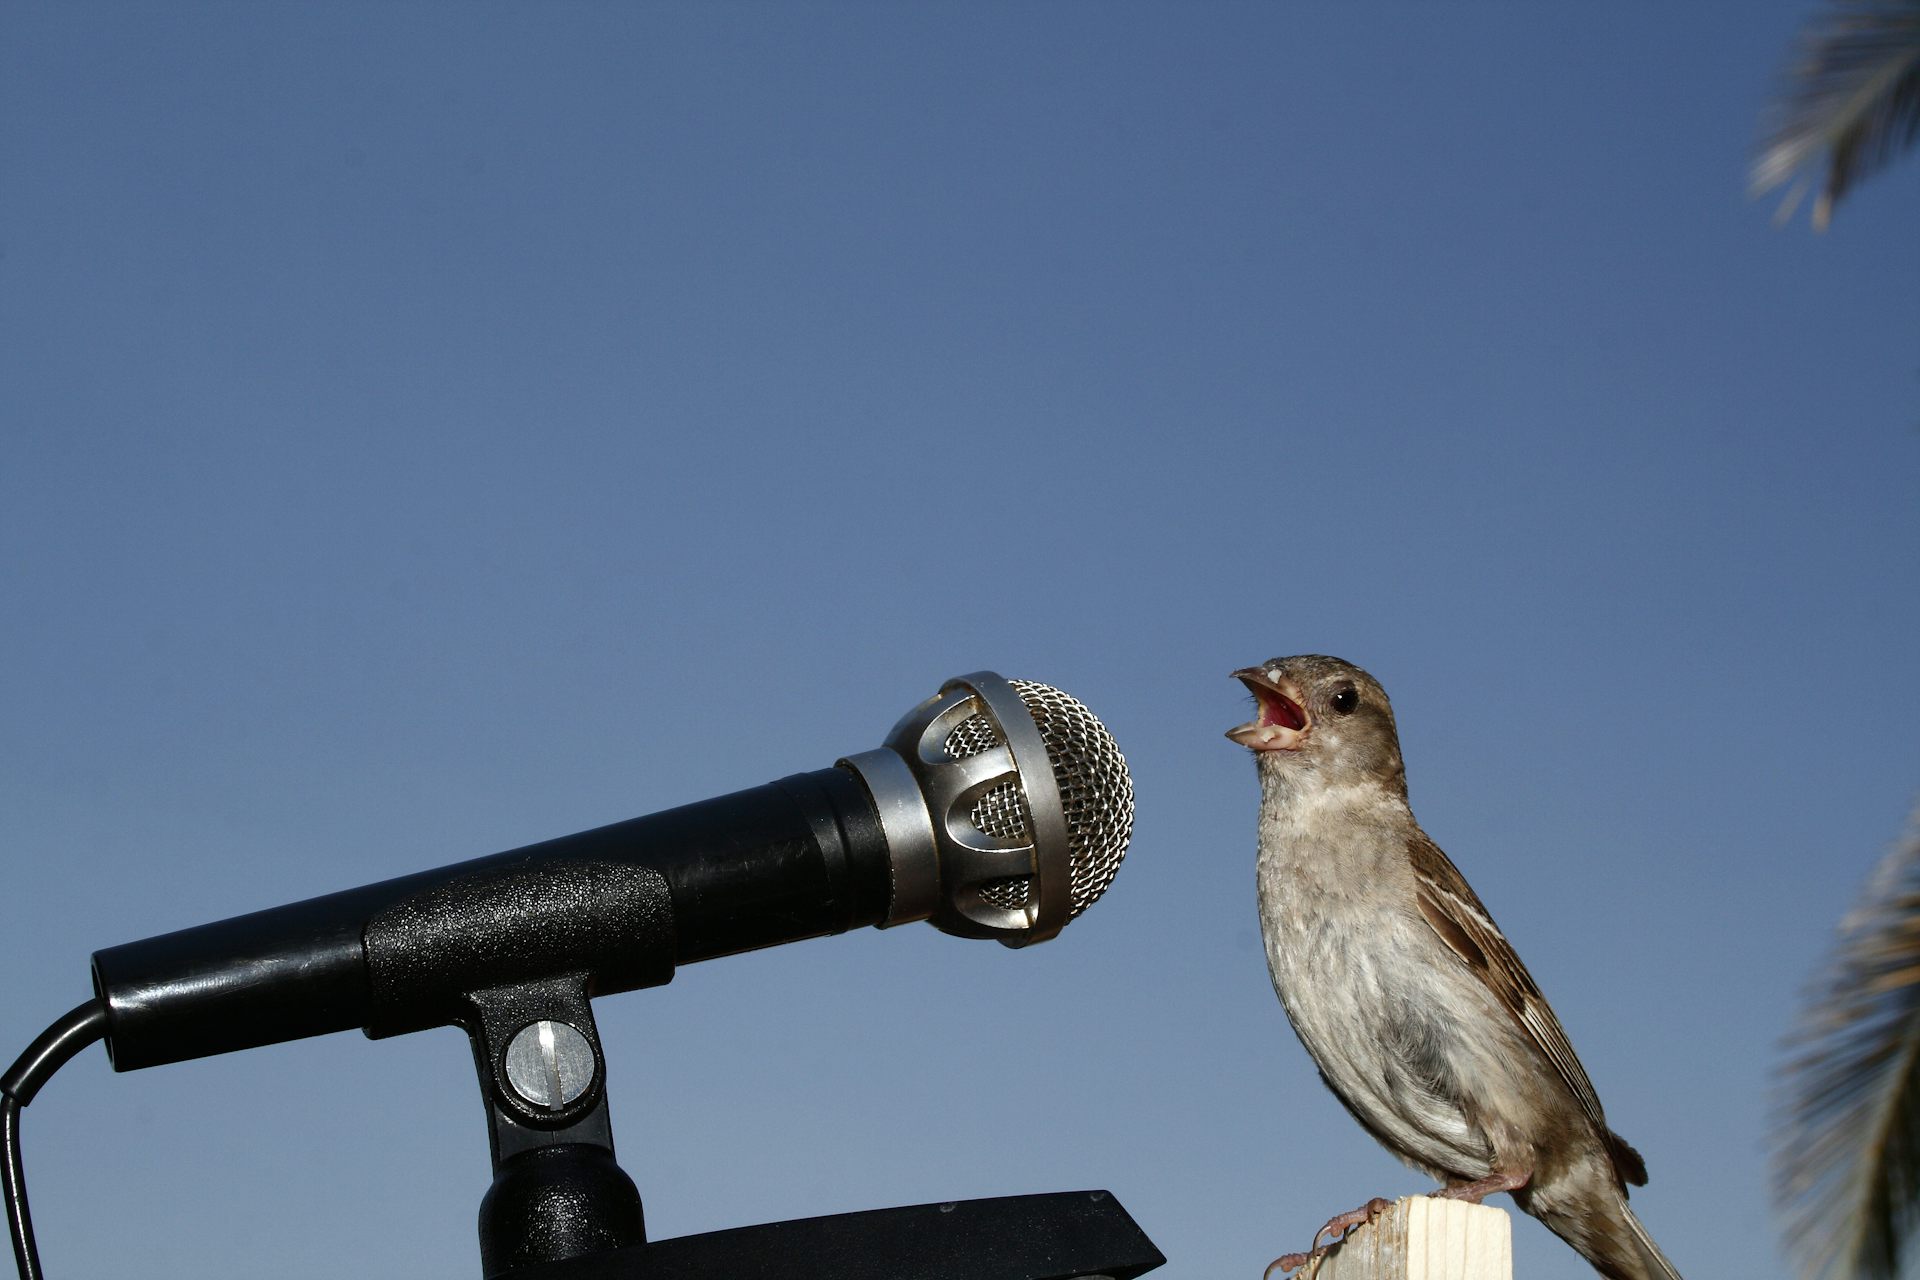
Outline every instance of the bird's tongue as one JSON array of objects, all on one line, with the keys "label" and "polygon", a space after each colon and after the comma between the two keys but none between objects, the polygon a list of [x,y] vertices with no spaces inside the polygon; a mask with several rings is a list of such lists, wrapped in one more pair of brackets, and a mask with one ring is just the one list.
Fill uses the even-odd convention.
[{"label": "bird's tongue", "polygon": [[1300,704],[1252,672],[1238,673],[1257,700],[1258,713],[1255,719],[1228,731],[1228,738],[1255,751],[1296,751],[1302,746],[1308,725],[1308,717]]},{"label": "bird's tongue", "polygon": [[1302,709],[1290,699],[1271,690],[1259,689],[1257,694],[1261,712],[1259,722],[1261,726],[1278,726],[1294,730],[1304,729],[1306,721]]}]

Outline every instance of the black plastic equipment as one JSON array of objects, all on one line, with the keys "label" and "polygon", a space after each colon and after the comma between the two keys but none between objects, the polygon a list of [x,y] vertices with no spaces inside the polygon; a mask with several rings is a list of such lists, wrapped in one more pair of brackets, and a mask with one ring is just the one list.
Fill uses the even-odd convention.
[{"label": "black plastic equipment", "polygon": [[512,1273],[515,1280],[757,1280],[1058,1280],[1097,1276],[1129,1280],[1163,1264],[1165,1258],[1118,1203],[1103,1190],[983,1199],[887,1209],[775,1223],[671,1239]]},{"label": "black plastic equipment", "polygon": [[110,1010],[108,1050],[116,1070],[124,1071],[357,1027],[376,1037],[454,1023],[466,1024],[466,993],[479,984],[500,985],[580,970],[598,996],[666,983],[680,964],[878,923],[886,914],[890,878],[886,841],[864,787],[847,769],[831,768],[515,850],[102,950],[93,956],[94,986]]},{"label": "black plastic equipment", "polygon": [[[747,1280],[1053,1280],[1098,1276],[1127,1280],[1164,1263],[1164,1258],[1115,1200],[1105,1191],[1058,1193],[877,1210],[755,1226],[648,1243],[639,1192],[615,1161],[600,1048],[588,997],[577,979],[473,992],[468,1030],[488,1111],[495,1178],[479,1212],[482,1272],[489,1280]],[[592,1083],[564,1106],[545,1110],[518,1093],[507,1062],[507,1046],[541,1022],[579,1032],[577,1061]]]},{"label": "black plastic equipment", "polygon": [[678,964],[882,922],[891,886],[887,840],[864,784],[837,767],[527,848],[100,951],[92,966],[113,1066],[121,1071],[357,1027],[376,1038],[452,1023],[468,1033],[486,1107],[494,1177],[479,1214],[482,1273],[490,1280],[679,1280],[765,1276],[782,1280],[1055,1280],[1096,1276],[1128,1280],[1165,1260],[1106,1192],[1079,1192],[891,1209],[759,1226],[648,1243],[639,1191],[616,1163],[592,998],[668,982]]}]

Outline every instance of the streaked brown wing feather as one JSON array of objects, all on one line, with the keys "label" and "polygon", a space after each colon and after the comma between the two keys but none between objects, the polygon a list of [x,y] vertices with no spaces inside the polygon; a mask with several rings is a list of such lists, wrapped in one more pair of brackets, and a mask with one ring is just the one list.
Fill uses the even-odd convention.
[{"label": "streaked brown wing feather", "polygon": [[1634,1149],[1608,1129],[1598,1096],[1557,1018],[1519,957],[1494,923],[1488,911],[1450,859],[1422,832],[1409,842],[1409,853],[1418,883],[1416,898],[1420,912],[1438,936],[1487,987],[1554,1067],[1602,1139],[1622,1180],[1638,1185],[1646,1183],[1645,1164]]}]

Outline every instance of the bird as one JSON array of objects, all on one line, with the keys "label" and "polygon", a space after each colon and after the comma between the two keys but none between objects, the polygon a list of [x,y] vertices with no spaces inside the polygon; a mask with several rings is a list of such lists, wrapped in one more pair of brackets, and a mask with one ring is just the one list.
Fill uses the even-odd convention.
[{"label": "bird", "polygon": [[[1442,1183],[1438,1196],[1474,1203],[1503,1191],[1612,1280],[1680,1280],[1679,1274],[1627,1205],[1627,1187],[1647,1182],[1640,1153],[1610,1129],[1599,1099],[1552,1008],[1477,894],[1412,815],[1396,723],[1386,691],[1373,676],[1339,657],[1300,654],[1232,672],[1254,694],[1256,715],[1226,735],[1254,753],[1261,790],[1257,871],[1259,912],[1270,975],[1293,1028],[1330,1089],[1365,1130],[1398,1158]],[[1293,1270],[1388,1206],[1379,1198],[1328,1221],[1307,1253],[1285,1255],[1267,1269]]]}]

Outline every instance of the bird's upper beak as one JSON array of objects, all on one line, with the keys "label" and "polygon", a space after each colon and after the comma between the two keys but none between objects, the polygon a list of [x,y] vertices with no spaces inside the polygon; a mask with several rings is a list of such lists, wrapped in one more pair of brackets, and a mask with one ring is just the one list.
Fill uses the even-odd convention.
[{"label": "bird's upper beak", "polygon": [[1226,732],[1227,737],[1254,751],[1299,751],[1311,729],[1312,721],[1306,710],[1304,695],[1293,682],[1257,667],[1238,670],[1232,674],[1244,683],[1253,694],[1258,704],[1258,715],[1252,720]]}]

